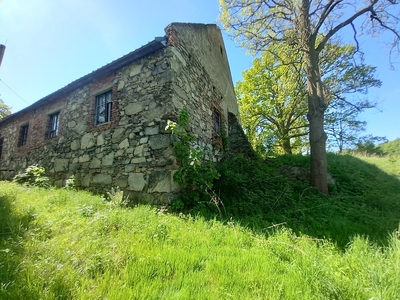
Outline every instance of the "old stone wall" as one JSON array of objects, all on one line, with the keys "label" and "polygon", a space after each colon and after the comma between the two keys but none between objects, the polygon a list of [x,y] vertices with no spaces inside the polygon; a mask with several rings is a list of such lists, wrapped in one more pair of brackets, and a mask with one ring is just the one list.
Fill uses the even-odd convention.
[{"label": "old stone wall", "polygon": [[[0,162],[0,179],[10,179],[29,165],[38,164],[46,168],[48,175],[56,186],[63,186],[68,178],[74,174],[78,187],[97,192],[105,192],[118,185],[132,201],[142,201],[155,204],[166,204],[179,194],[179,188],[173,180],[173,176],[179,166],[177,162],[172,144],[174,137],[166,128],[168,119],[175,120],[182,109],[188,110],[190,117],[190,125],[188,129],[197,137],[197,146],[206,150],[206,159],[218,160],[223,149],[222,136],[228,134],[228,114],[238,115],[238,111],[220,30],[214,25],[195,25],[173,24],[166,28],[168,45],[154,53],[146,56],[114,71],[93,78],[90,83],[86,83],[43,104],[0,123],[0,137],[4,138],[3,151]],[[111,90],[112,100],[111,121],[100,125],[95,125],[95,106],[96,96]],[[45,137],[50,115],[58,111],[60,115],[58,135],[50,139]],[[28,139],[26,145],[18,146],[19,128],[25,124],[29,123]]]},{"label": "old stone wall", "polygon": [[[27,114],[22,115],[1,127],[1,135],[5,138],[1,163],[1,179],[8,179],[31,164],[38,164],[45,167],[52,181],[58,186],[62,186],[67,178],[74,174],[78,186],[92,191],[101,192],[109,190],[113,186],[120,186],[133,200],[138,199],[152,203],[168,203],[179,189],[173,181],[173,173],[176,168],[175,153],[171,145],[171,134],[165,131],[166,120],[173,109],[172,100],[172,79],[168,53],[165,49],[155,54],[142,59],[112,74],[102,77],[70,93],[66,97]],[[111,122],[101,125],[94,125],[95,96],[108,90],[112,90],[112,113]],[[49,140],[44,139],[49,113],[55,110],[60,111],[60,127],[58,136]],[[28,141],[26,145],[17,147],[19,128],[24,122],[29,123]]]}]

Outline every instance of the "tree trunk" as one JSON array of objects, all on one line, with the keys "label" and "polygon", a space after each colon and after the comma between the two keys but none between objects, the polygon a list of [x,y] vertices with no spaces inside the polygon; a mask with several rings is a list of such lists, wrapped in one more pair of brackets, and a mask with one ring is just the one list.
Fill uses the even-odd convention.
[{"label": "tree trunk", "polygon": [[311,169],[310,176],[311,184],[323,193],[328,194],[327,175],[327,167],[326,144],[327,135],[324,131],[324,116],[322,112],[317,114],[309,115],[310,132],[309,137],[310,135],[311,163]]},{"label": "tree trunk", "polygon": [[304,54],[305,64],[305,69],[307,77],[308,111],[307,117],[309,122],[310,129],[309,133],[310,141],[311,166],[310,177],[311,184],[323,193],[328,194],[327,175],[326,138],[328,137],[324,131],[324,114],[328,105],[328,99],[326,99],[320,71],[319,60],[320,53],[316,51],[315,46],[317,37],[317,33],[312,34],[311,26],[309,17],[311,4],[311,0],[302,0],[301,5],[301,10],[299,30],[301,41],[305,55]]},{"label": "tree trunk", "polygon": [[284,138],[282,141],[282,147],[285,153],[285,154],[289,154],[291,155],[292,153],[292,149],[291,145],[290,138]]}]

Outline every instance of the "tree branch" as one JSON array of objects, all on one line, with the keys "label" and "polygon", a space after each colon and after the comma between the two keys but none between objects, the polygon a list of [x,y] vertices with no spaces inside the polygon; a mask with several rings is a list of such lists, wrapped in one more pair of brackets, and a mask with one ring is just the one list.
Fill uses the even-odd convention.
[{"label": "tree branch", "polygon": [[346,20],[339,24],[328,32],[326,36],[321,41],[316,49],[317,52],[321,52],[325,45],[334,34],[335,34],[341,29],[346,26],[350,24],[359,17],[368,12],[373,12],[373,9],[374,5],[379,1],[377,0],[373,0],[370,5],[361,10]]}]

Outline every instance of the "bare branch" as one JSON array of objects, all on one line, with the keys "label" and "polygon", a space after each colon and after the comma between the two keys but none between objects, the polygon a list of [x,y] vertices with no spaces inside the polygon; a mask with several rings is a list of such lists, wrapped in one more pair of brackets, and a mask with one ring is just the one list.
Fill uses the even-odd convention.
[{"label": "bare branch", "polygon": [[361,16],[368,12],[372,13],[374,5],[379,1],[377,0],[373,0],[370,5],[359,11],[346,20],[342,22],[328,32],[326,36],[321,41],[316,49],[317,52],[320,52],[324,48],[326,43],[330,40],[330,38],[334,35],[341,29],[350,24],[355,20]]}]

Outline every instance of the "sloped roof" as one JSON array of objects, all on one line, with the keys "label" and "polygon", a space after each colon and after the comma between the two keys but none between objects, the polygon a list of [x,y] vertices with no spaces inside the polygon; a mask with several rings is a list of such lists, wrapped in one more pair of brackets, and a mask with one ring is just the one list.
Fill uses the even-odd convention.
[{"label": "sloped roof", "polygon": [[52,101],[58,97],[67,94],[80,87],[91,82],[93,80],[109,73],[117,70],[128,64],[140,59],[153,53],[165,47],[166,47],[166,37],[156,37],[154,40],[131,52],[113,61],[70,83],[64,87],[52,93],[37,101],[31,105],[23,109],[0,120],[0,124],[5,123],[12,120],[14,116],[19,115],[23,113],[31,110],[41,106]]}]

